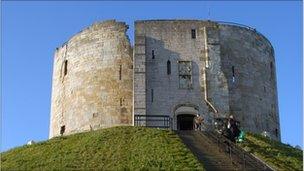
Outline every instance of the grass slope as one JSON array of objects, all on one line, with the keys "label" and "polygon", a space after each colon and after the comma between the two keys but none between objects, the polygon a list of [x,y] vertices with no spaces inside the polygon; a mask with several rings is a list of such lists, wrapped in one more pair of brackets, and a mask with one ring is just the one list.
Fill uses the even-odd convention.
[{"label": "grass slope", "polygon": [[292,146],[287,145],[264,137],[260,135],[250,133],[246,133],[246,138],[244,143],[240,144],[245,150],[250,152],[254,154],[275,169],[278,170],[290,171],[295,170],[302,170],[303,166],[303,151],[292,147]]},{"label": "grass slope", "polygon": [[192,153],[185,146],[174,132],[170,131],[139,127],[114,127],[90,132],[61,137],[54,138],[47,141],[28,146],[27,145],[10,150],[1,154],[1,168],[4,170],[88,170],[127,170],[157,170],[162,169],[167,170],[171,169],[186,170],[203,170],[202,166]]}]

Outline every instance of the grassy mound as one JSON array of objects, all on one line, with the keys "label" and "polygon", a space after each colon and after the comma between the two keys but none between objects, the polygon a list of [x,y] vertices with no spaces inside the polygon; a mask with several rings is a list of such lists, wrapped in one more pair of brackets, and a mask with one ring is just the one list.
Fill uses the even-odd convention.
[{"label": "grassy mound", "polygon": [[264,161],[272,167],[277,170],[284,170],[288,171],[295,170],[302,170],[303,166],[303,151],[292,147],[292,146],[287,145],[264,137],[260,135],[250,133],[246,133],[246,138],[245,142],[240,145],[247,151],[251,152]]},{"label": "grassy mound", "polygon": [[162,169],[167,170],[171,169],[186,170],[203,170],[202,166],[192,153],[185,146],[174,132],[170,131],[147,128],[139,127],[115,127],[106,129],[62,137],[53,138],[47,141],[28,146],[27,145],[10,150],[1,154],[1,168],[4,170],[101,170],[120,170],[124,169],[131,170],[147,170]]}]

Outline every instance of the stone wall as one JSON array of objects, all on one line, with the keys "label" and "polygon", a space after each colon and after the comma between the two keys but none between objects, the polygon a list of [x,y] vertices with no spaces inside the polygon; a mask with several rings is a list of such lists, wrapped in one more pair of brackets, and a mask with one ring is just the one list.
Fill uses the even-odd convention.
[{"label": "stone wall", "polygon": [[145,51],[146,45],[146,41],[143,28],[140,24],[135,23],[135,30],[136,30],[134,34],[135,36],[134,57],[134,90],[133,94],[134,100],[134,114],[137,115],[146,115],[146,53],[145,55],[146,49]]},{"label": "stone wall", "polygon": [[133,96],[132,98],[133,85],[132,50],[126,33],[127,27],[124,23],[111,20],[106,22],[96,23],[72,37],[66,44],[56,50],[54,60],[52,98],[51,112],[50,131],[49,138],[60,135],[61,126],[65,126],[64,134],[68,134],[118,125],[132,125],[132,120]]},{"label": "stone wall", "polygon": [[[271,137],[275,139],[280,139],[280,130],[278,106],[276,78],[274,52],[273,48],[267,39],[259,33],[253,30],[238,26],[224,25],[220,25],[220,37],[221,53],[223,69],[228,80],[230,99],[230,107],[231,113],[235,115],[241,122],[241,124],[246,130],[258,133],[265,131],[269,132]],[[233,76],[233,68],[234,70],[234,79]]]},{"label": "stone wall", "polygon": [[[179,106],[192,106],[202,115],[207,119],[207,124],[212,122],[212,117],[226,117],[230,114],[235,115],[236,119],[240,121],[243,129],[258,133],[265,131],[269,132],[271,137],[275,139],[280,139],[280,130],[278,110],[275,67],[273,48],[267,39],[259,33],[251,29],[234,25],[224,24],[210,21],[188,20],[147,20],[136,22],[135,36],[141,35],[141,39],[135,37],[135,46],[139,46],[140,52],[135,52],[134,64],[136,69],[134,72],[139,81],[134,81],[135,92],[139,91],[135,89],[147,90],[137,99],[137,93],[135,93],[135,99],[134,109],[140,106],[144,109],[142,113],[138,112],[134,114],[161,115],[168,115],[173,118],[174,129],[176,129],[176,111]],[[179,87],[179,61],[191,61],[192,67],[191,87],[185,89]],[[167,74],[167,62],[170,61],[171,73]],[[192,39],[192,30],[195,30],[196,37]],[[139,102],[145,101],[147,105],[139,105]]]},{"label": "stone wall", "polygon": [[[126,34],[127,27],[124,23],[111,20],[106,22],[96,23],[72,37],[68,42],[56,50],[54,59],[50,137],[58,136],[63,125],[65,128],[64,134],[120,125],[131,125],[133,121],[133,115],[167,115],[173,119],[173,128],[177,130],[177,115],[182,114],[194,115],[198,113],[205,118],[205,124],[212,124],[213,117],[226,117],[231,113],[241,122],[241,126],[246,130],[258,133],[267,131],[272,138],[280,140],[280,130],[275,67],[274,51],[269,41],[259,33],[247,27],[231,24],[197,20],[144,20],[135,22],[135,44],[133,52]],[[143,126],[150,124],[142,121]]]},{"label": "stone wall", "polygon": [[[145,49],[141,53],[145,58],[145,72],[146,82],[134,82],[135,88],[146,86],[146,115],[168,115],[173,118],[174,127],[176,130],[176,119],[175,110],[181,106],[193,106],[198,112],[206,118],[208,123],[211,123],[213,117],[216,113],[210,109],[204,98],[206,85],[210,87],[208,90],[209,96],[206,98],[214,103],[219,113],[229,113],[229,104],[228,87],[224,85],[225,81],[224,75],[220,68],[220,55],[219,42],[216,46],[212,41],[218,42],[218,36],[216,41],[213,36],[205,37],[204,29],[207,27],[207,34],[212,31],[218,32],[218,28],[214,27],[214,23],[192,20],[193,21],[170,20],[164,21],[152,20],[150,21],[137,21],[136,26],[135,35],[140,35],[145,37]],[[191,86],[188,88],[181,88],[179,81],[179,61],[190,61],[192,66],[191,77]],[[206,45],[208,49],[210,57],[209,58],[210,69],[205,72],[206,58]],[[144,60],[135,55],[135,68],[139,68]],[[170,64],[170,74],[167,73],[167,69],[168,61]],[[192,30],[195,30],[195,38],[192,38]],[[208,84],[204,85],[204,78],[208,79]],[[135,40],[135,46],[140,43],[137,38]],[[138,108],[136,102],[134,109]],[[135,75],[139,72],[135,69]]]}]

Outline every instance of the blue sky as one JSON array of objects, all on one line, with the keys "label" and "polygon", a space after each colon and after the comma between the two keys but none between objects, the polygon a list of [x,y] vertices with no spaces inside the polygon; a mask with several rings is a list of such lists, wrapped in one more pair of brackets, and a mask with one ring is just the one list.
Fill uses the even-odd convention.
[{"label": "blue sky", "polygon": [[277,2],[273,1],[267,2],[258,1],[248,2],[230,2],[226,1],[218,2],[179,1],[175,2],[171,1],[165,2],[158,1],[150,2],[134,2],[130,1],[120,2],[103,2],[99,1],[83,2],[74,2],[70,1],[62,2],[17,2],[2,2],[2,29],[2,44],[1,51],[2,63],[1,72],[2,82],[1,86],[2,90],[1,151],[25,144],[29,140],[44,140],[48,139],[50,110],[53,56],[55,48],[61,45],[73,35],[96,21],[114,19],[126,22],[130,27],[128,33],[133,43],[133,24],[135,20],[144,19],[206,19],[235,22],[244,24],[254,27],[269,39],[274,47],[276,56],[277,80],[282,142],[302,146],[303,133],[302,100],[302,28],[302,2],[298,1],[288,2]]}]

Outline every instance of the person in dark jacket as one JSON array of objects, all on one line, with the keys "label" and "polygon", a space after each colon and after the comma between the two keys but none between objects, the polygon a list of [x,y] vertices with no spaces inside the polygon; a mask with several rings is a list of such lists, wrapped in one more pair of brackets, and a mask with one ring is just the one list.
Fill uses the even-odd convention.
[{"label": "person in dark jacket", "polygon": [[238,138],[240,131],[238,127],[237,121],[234,119],[233,115],[230,115],[229,117],[227,126],[228,130],[228,135],[229,139],[233,142],[235,142],[237,136]]}]

